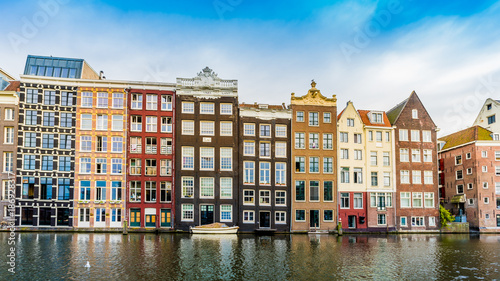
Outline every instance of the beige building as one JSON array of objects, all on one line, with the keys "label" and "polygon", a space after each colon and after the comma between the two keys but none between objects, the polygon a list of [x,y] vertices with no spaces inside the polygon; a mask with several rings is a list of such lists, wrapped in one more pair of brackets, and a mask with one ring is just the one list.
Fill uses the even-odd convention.
[{"label": "beige building", "polygon": [[337,168],[337,129],[336,118],[337,112],[335,95],[331,98],[324,97],[316,87],[316,83],[312,81],[310,89],[306,95],[297,98],[292,92],[291,107],[293,111],[292,122],[292,134],[293,138],[292,153],[292,159],[295,163],[292,175],[292,231],[326,231],[335,229],[337,213],[336,202],[337,185],[335,172]]}]

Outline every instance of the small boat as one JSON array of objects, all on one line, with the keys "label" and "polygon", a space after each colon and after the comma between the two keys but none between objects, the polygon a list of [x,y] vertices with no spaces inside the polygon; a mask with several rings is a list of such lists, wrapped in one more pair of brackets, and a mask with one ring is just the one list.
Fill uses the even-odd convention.
[{"label": "small boat", "polygon": [[236,234],[239,228],[240,227],[236,226],[230,227],[225,224],[221,223],[211,223],[213,224],[201,225],[203,226],[190,227],[191,232],[194,234]]}]

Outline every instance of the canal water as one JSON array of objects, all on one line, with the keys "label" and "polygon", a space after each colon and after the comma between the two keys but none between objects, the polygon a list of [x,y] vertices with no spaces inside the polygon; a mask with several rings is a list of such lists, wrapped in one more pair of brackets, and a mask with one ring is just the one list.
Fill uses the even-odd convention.
[{"label": "canal water", "polygon": [[[380,236],[350,235],[339,237],[332,235],[286,235],[264,236],[245,235],[211,236],[180,234],[130,234],[126,236],[118,234],[56,233],[15,233],[15,246],[8,245],[10,233],[4,232],[0,234],[2,254],[0,280],[214,280],[426,280],[500,280],[500,235],[425,235],[421,234]],[[10,252],[10,247],[15,247],[15,274],[8,272],[7,256]],[[91,268],[85,267],[88,261]]]}]

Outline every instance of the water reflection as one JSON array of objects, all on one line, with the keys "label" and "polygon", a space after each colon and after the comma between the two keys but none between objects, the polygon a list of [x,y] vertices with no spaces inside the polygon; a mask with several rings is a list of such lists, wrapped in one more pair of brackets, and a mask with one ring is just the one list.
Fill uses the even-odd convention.
[{"label": "water reflection", "polygon": [[[124,236],[120,234],[78,233],[17,233],[16,247],[17,259],[17,274],[11,280],[43,280],[47,279],[96,280],[307,280],[357,280],[362,279],[385,280],[414,280],[493,279],[500,278],[500,235],[471,236],[467,235],[397,235],[387,236],[348,235],[341,237],[330,235],[287,235],[265,236],[244,235],[214,236],[175,234],[132,234]],[[7,247],[8,233],[0,233],[3,247]],[[6,274],[8,266],[3,262],[0,267]],[[83,267],[89,261],[91,268]]]}]

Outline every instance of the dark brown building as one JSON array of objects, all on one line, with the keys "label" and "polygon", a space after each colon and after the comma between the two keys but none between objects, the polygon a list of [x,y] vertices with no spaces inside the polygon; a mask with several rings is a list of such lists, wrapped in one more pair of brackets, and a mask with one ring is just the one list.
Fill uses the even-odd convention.
[{"label": "dark brown building", "polygon": [[396,223],[399,230],[410,230],[414,231],[427,230],[435,230],[439,228],[439,208],[437,142],[436,135],[437,127],[415,92],[411,92],[410,97],[387,112],[389,120],[395,129],[396,183]]},{"label": "dark brown building", "polygon": [[240,159],[239,202],[240,208],[239,213],[240,231],[271,231],[286,232],[290,231],[291,221],[290,211],[291,207],[291,141],[291,110],[282,105],[253,104],[255,105],[240,104],[239,135],[239,155]]},{"label": "dark brown building", "polygon": [[175,200],[176,215],[174,219],[176,229],[187,231],[189,227],[208,224],[215,222],[222,222],[229,226],[238,225],[238,111],[237,80],[222,80],[209,68],[207,67],[194,78],[178,78],[176,87],[175,134],[176,143],[175,152],[176,171],[175,182],[176,189]]}]

